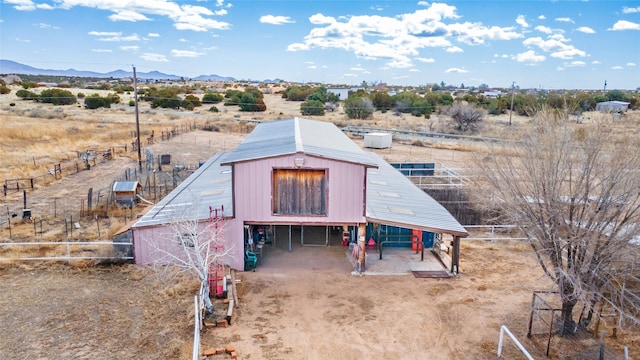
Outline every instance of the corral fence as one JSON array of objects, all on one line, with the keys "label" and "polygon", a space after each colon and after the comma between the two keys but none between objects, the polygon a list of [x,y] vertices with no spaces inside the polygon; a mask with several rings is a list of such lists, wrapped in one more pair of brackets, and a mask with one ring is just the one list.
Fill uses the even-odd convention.
[{"label": "corral fence", "polygon": [[[543,343],[545,347],[545,354],[547,357],[551,356],[554,336],[560,334],[561,330],[560,324],[561,322],[562,303],[558,291],[533,291],[528,326],[527,337],[535,343]],[[604,314],[600,308],[600,312],[596,316],[596,321],[585,327],[581,325],[582,313],[571,334],[567,335],[563,335],[563,338],[573,341],[578,342],[584,337],[577,332],[588,332],[595,338],[599,336],[599,343],[595,346],[591,346],[582,344],[580,348],[576,350],[576,358],[585,359],[610,359],[615,360],[622,359],[629,360],[628,348],[624,346],[624,355],[619,354],[606,347],[605,338],[608,330],[599,330],[604,327],[599,323],[602,318],[615,316],[615,314]],[[609,330],[612,338],[616,337],[618,323],[616,320]],[[582,308],[587,309],[582,302],[578,302],[575,306],[576,309]]]},{"label": "corral fence", "polygon": [[101,241],[91,242],[81,241],[75,242],[65,241],[63,242],[31,242],[9,243],[0,243],[0,249],[3,254],[12,254],[12,256],[0,257],[0,262],[13,261],[63,261],[70,264],[75,260],[109,260],[114,261],[133,260],[133,257],[127,255],[132,244],[130,243],[116,243],[109,241]]}]

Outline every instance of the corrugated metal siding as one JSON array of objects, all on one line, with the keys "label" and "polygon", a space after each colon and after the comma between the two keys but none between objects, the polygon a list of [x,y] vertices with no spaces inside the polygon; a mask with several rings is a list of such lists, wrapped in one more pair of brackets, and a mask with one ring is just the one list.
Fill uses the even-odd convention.
[{"label": "corrugated metal siding", "polygon": [[273,215],[271,194],[272,188],[272,169],[277,168],[287,169],[294,168],[294,160],[302,155],[291,155],[235,164],[234,169],[236,217],[249,222],[282,223],[355,223],[364,221],[363,205],[364,201],[364,180],[365,166],[310,156],[304,156],[304,168],[319,169],[326,169],[327,192],[328,196],[327,207],[327,216],[295,216]]},{"label": "corrugated metal siding", "polygon": [[[133,229],[134,253],[134,259],[137,264],[153,265],[154,264],[166,264],[171,262],[167,257],[165,252],[169,252],[173,254],[182,254],[182,249],[178,246],[178,242],[174,240],[173,235],[174,235],[170,225],[159,225],[157,226]],[[234,221],[228,221],[225,225],[224,233],[225,239],[225,248],[230,250],[230,252],[224,262],[235,269],[242,270],[244,267],[244,243],[242,222]]]}]

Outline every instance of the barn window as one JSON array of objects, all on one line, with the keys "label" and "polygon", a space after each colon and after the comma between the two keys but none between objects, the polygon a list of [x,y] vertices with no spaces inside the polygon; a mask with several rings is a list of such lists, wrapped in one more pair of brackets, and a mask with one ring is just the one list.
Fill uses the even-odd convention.
[{"label": "barn window", "polygon": [[178,235],[176,239],[180,247],[188,247],[192,248],[196,246],[194,241],[197,236],[197,234],[191,233],[183,233],[182,235]]},{"label": "barn window", "polygon": [[293,169],[274,169],[273,174],[273,214],[290,215],[326,215],[326,177],[325,170]]}]

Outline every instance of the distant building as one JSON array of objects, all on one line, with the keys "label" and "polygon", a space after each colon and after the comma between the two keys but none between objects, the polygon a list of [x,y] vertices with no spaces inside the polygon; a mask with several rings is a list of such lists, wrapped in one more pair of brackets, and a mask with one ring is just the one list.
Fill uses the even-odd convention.
[{"label": "distant building", "polygon": [[605,112],[625,112],[627,111],[630,104],[629,102],[615,101],[608,101],[604,102],[600,102],[596,104],[596,111]]},{"label": "distant building", "polygon": [[482,93],[486,98],[490,98],[492,99],[497,98],[497,97],[502,95],[502,92],[498,90],[494,91],[485,91]]},{"label": "distant building", "polygon": [[350,91],[353,89],[349,88],[327,88],[327,94],[332,93],[336,95],[340,98],[341,102],[347,99]]}]

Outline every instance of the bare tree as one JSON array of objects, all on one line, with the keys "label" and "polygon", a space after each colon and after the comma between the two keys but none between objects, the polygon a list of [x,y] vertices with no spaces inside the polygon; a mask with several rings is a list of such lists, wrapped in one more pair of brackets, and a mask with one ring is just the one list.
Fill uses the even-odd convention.
[{"label": "bare tree", "polygon": [[470,131],[474,132],[480,129],[480,124],[484,117],[485,113],[483,109],[479,108],[472,104],[457,102],[443,109],[443,113],[448,114],[454,121],[456,130],[465,131]]},{"label": "bare tree", "polygon": [[[502,220],[520,227],[528,239],[544,272],[556,285],[562,302],[561,333],[567,335],[574,332],[579,325],[588,326],[597,304],[609,304],[624,319],[639,322],[640,290],[636,273],[640,259],[640,189],[638,139],[632,136],[616,135],[608,122],[603,120],[591,126],[571,126],[566,112],[545,110],[535,115],[535,129],[520,142],[500,145],[493,144],[489,153],[482,158],[483,168],[479,170],[489,187],[483,199],[500,209]],[[574,308],[580,301],[584,306],[578,325],[574,320]]]},{"label": "bare tree", "polygon": [[209,216],[201,216],[206,211],[196,203],[188,204],[171,219],[161,239],[154,239],[151,245],[157,257],[155,264],[160,265],[171,265],[194,275],[200,280],[203,291],[203,300],[207,308],[212,311],[212,306],[209,294],[209,277],[211,269],[218,264],[224,264],[224,260],[231,252],[232,248],[225,246],[224,229],[224,218],[223,209],[215,209],[209,206]]}]

